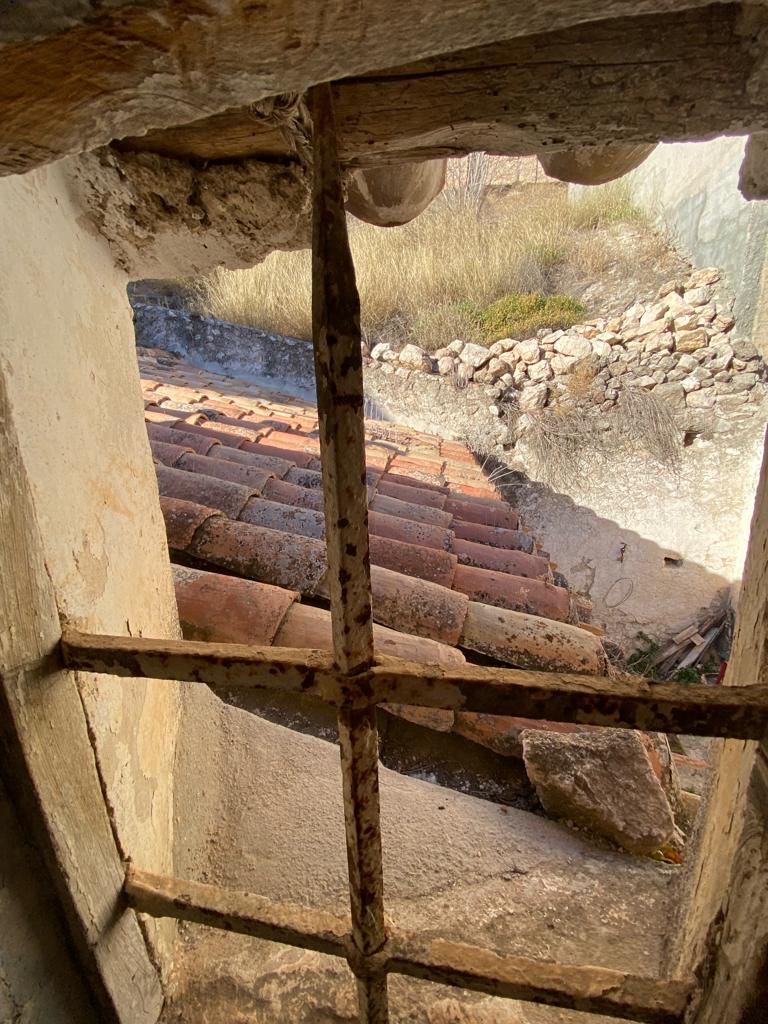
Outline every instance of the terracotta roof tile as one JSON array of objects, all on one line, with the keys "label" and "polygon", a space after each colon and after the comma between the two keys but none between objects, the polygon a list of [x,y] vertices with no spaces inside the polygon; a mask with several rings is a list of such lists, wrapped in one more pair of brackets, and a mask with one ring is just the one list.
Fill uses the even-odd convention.
[{"label": "terracotta roof tile", "polygon": [[393,497],[412,504],[443,510],[447,499],[447,495],[437,490],[427,489],[422,487],[399,484],[391,481],[388,474],[384,474],[379,481],[377,488],[378,493],[389,497]]},{"label": "terracotta roof tile", "polygon": [[258,455],[262,455],[290,461],[292,465],[307,469],[319,469],[320,461],[310,453],[284,448],[276,444],[270,444],[243,442],[242,450]]},{"label": "terracotta roof tile", "polygon": [[540,578],[549,577],[549,564],[547,560],[519,550],[507,550],[454,537],[452,549],[457,556],[460,564],[506,573],[521,577]]},{"label": "terracotta roof tile", "polygon": [[205,438],[217,441],[221,444],[234,448],[239,448],[244,442],[244,438],[230,432],[223,431],[219,431],[210,426],[206,427],[194,424],[190,424],[185,421],[174,420],[172,424],[173,428],[180,430],[186,433],[194,433]]},{"label": "terracotta roof tile", "polygon": [[161,412],[159,407],[155,406],[150,406],[145,408],[144,412],[145,420],[150,423],[160,425],[164,425],[170,427],[174,426],[178,422],[178,418]]},{"label": "terracotta roof tile", "polygon": [[160,496],[160,505],[165,521],[166,531],[169,547],[175,550],[184,551],[190,546],[197,530],[209,518],[218,517],[222,514],[198,504],[178,499]]},{"label": "terracotta roof tile", "polygon": [[302,487],[284,480],[271,479],[267,483],[264,490],[264,496],[268,499],[297,507],[301,507],[322,512],[324,507],[323,496],[320,490]]},{"label": "terracotta roof tile", "polygon": [[180,620],[185,638],[204,641],[261,645],[271,645],[282,621],[298,594],[286,589],[252,581],[174,565],[173,571],[175,591]]},{"label": "terracotta roof tile", "polygon": [[602,727],[569,723],[557,723],[544,720],[533,720],[510,716],[496,716],[487,714],[470,712],[456,712],[453,731],[502,755],[523,757],[521,734],[528,730],[536,730],[569,734],[595,730]]},{"label": "terracotta roof tile", "polygon": [[398,472],[394,468],[397,462],[396,458],[390,461],[389,470],[385,473],[384,478],[387,483],[416,488],[421,491],[428,491],[443,495],[448,495],[448,487],[437,476],[430,479],[427,474],[423,474],[419,477],[412,473]]},{"label": "terracotta roof tile", "polygon": [[241,521],[301,536],[323,539],[325,534],[323,513],[312,510],[299,508],[252,496],[238,516]]},{"label": "terracotta roof tile", "polygon": [[515,531],[519,525],[519,518],[516,512],[509,506],[500,502],[496,505],[491,505],[478,501],[466,499],[447,498],[444,505],[444,510],[452,515],[456,519]]},{"label": "terracotta roof tile", "polygon": [[187,548],[187,553],[202,561],[252,579],[297,591],[306,595],[313,594],[327,571],[327,567],[324,542],[221,517],[205,520]]},{"label": "terracotta roof tile", "polygon": [[287,482],[296,484],[300,486],[312,489],[322,489],[322,476],[321,471],[308,468],[302,468],[297,466],[290,469],[284,478]]},{"label": "terracotta roof tile", "polygon": [[469,603],[468,598],[464,595],[436,584],[404,576],[390,570],[375,565],[371,567],[374,616],[377,621],[399,631],[429,638],[454,646],[458,644]]},{"label": "terracotta roof tile", "polygon": [[173,469],[163,465],[156,465],[156,472],[161,495],[193,502],[210,509],[219,511],[231,518],[236,519],[254,493],[253,489],[233,482],[179,469]]},{"label": "terracotta roof tile", "polygon": [[185,447],[180,445],[167,443],[160,441],[150,440],[150,445],[154,458],[158,461],[169,467],[174,467],[184,455],[188,454],[192,451],[189,447]]},{"label": "terracotta roof tile", "polygon": [[534,540],[532,536],[516,529],[512,530],[475,523],[467,522],[457,519],[452,519],[452,527],[456,538],[503,549],[524,551],[532,554],[534,550]]},{"label": "terracotta roof tile", "polygon": [[415,544],[427,548],[447,551],[452,550],[453,540],[452,532],[444,528],[430,524],[415,522],[411,520],[380,512],[370,508],[369,513],[369,529],[371,533],[381,537],[389,538],[409,544]]},{"label": "terracotta roof tile", "polygon": [[567,590],[539,580],[520,577],[466,565],[457,565],[453,586],[471,599],[488,605],[542,616],[564,622],[570,618],[570,598]]},{"label": "terracotta roof tile", "polygon": [[518,667],[556,671],[570,671],[592,674],[603,674],[607,667],[605,654],[598,638],[574,625],[546,620],[546,628],[542,629],[542,618],[470,601],[460,636],[461,646]]},{"label": "terracotta roof tile", "polygon": [[369,502],[369,508],[376,511],[412,521],[436,526],[445,529],[451,528],[452,516],[438,509],[409,502],[387,495],[382,494],[378,488],[376,493]]},{"label": "terracotta roof tile", "polygon": [[150,439],[165,443],[179,445],[192,450],[200,454],[205,454],[214,449],[215,446],[220,447],[220,442],[204,435],[178,430],[169,426],[149,422],[146,426]]},{"label": "terracotta roof tile", "polygon": [[371,534],[370,539],[370,557],[372,563],[417,578],[439,584],[444,587],[451,588],[457,564],[456,556],[446,551],[423,547]]},{"label": "terracotta roof tile", "polygon": [[243,486],[261,495],[267,482],[273,475],[271,471],[258,466],[243,465],[223,459],[216,458],[206,455],[183,453],[181,457],[176,464],[177,468],[190,472],[229,481]]},{"label": "terracotta roof tile", "polygon": [[219,445],[216,449],[211,449],[209,455],[213,458],[233,463],[240,466],[257,468],[265,470],[278,477],[282,477],[296,464],[291,461],[248,450]]}]

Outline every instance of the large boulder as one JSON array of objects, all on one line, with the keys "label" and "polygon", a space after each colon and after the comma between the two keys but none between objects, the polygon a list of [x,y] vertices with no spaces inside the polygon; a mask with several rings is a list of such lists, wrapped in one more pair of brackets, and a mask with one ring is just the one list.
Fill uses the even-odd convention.
[{"label": "large boulder", "polygon": [[632,731],[607,729],[602,731],[565,735],[534,731],[523,733],[523,755],[528,775],[545,810],[553,816],[565,819],[606,837],[633,853],[648,854],[665,844],[673,835],[675,824],[673,814],[661,784],[650,764],[643,741]]}]

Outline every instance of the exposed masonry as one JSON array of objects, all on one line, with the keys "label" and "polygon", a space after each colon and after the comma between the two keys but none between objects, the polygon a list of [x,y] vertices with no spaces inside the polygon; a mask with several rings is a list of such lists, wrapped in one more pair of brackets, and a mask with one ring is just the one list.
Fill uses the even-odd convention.
[{"label": "exposed masonry", "polygon": [[765,366],[752,342],[738,338],[730,300],[716,293],[721,274],[716,267],[695,270],[686,280],[665,282],[654,301],[634,302],[621,316],[611,319],[599,318],[563,331],[540,330],[534,338],[501,340],[488,347],[459,339],[430,355],[413,343],[396,350],[389,342],[374,346],[371,356],[384,372],[408,377],[411,373],[440,375],[461,388],[471,384],[483,386],[490,414],[502,416],[509,403],[526,413],[568,397],[570,380],[578,371],[590,401],[606,413],[617,403],[624,388],[638,388],[655,394],[679,413],[682,427],[692,422],[727,430],[726,420],[746,418],[757,412],[765,396]]}]

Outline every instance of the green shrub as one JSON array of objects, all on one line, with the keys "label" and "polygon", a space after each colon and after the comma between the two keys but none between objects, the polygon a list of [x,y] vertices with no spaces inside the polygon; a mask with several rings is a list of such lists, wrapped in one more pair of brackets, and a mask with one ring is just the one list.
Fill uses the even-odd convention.
[{"label": "green shrub", "polygon": [[490,342],[507,337],[526,338],[541,328],[561,329],[570,327],[586,316],[586,309],[581,303],[565,295],[546,295],[536,292],[507,294],[489,305],[480,315],[481,332],[485,340]]}]

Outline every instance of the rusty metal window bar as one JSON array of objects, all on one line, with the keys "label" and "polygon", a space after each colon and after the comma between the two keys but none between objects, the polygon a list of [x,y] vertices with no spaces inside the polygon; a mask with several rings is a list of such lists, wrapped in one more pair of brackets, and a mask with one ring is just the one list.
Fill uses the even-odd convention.
[{"label": "rusty metal window bar", "polygon": [[330,86],[316,86],[309,95],[313,126],[313,324],[334,653],[87,635],[65,630],[60,646],[65,666],[109,675],[198,682],[214,689],[253,688],[310,694],[337,708],[349,876],[350,918],[196,882],[152,875],[128,866],[124,889],[129,906],[148,915],[181,919],[345,958],[358,981],[359,1020],[365,1024],[388,1022],[387,975],[396,973],[500,996],[656,1024],[681,1022],[694,987],[694,978],[649,978],[598,967],[568,966],[503,954],[460,943],[422,938],[385,925],[378,777],[377,704],[388,702],[617,727],[760,740],[768,728],[768,685],[742,686],[714,690],[565,674],[470,666],[447,670],[374,655],[366,491],[359,302],[347,236]]}]

